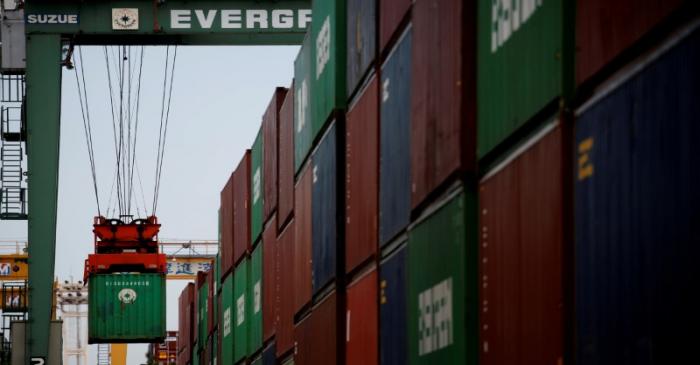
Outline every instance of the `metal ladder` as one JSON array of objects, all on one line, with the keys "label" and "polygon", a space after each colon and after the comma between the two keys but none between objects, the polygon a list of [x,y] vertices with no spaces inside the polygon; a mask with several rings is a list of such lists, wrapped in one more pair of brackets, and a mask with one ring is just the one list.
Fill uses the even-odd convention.
[{"label": "metal ladder", "polygon": [[24,77],[17,75],[3,75],[0,81],[2,100],[0,112],[0,219],[13,220],[22,220],[27,219],[27,193],[23,167],[26,136],[23,117],[24,87]]},{"label": "metal ladder", "polygon": [[97,365],[111,365],[111,345],[109,344],[98,344],[97,355]]}]

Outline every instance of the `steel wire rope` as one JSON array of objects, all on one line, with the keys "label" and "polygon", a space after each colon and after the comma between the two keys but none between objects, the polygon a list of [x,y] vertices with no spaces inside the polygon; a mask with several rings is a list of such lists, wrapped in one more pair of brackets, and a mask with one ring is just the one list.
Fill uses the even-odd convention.
[{"label": "steel wire rope", "polygon": [[111,72],[108,48],[107,46],[104,46],[104,52],[107,75],[111,109],[113,136],[115,152],[116,162],[115,176],[117,189],[116,190],[117,204],[120,211],[122,205],[121,198],[119,194],[119,188],[120,184],[119,177],[119,165],[118,146],[116,124],[116,114],[114,106],[114,100],[112,82]]},{"label": "steel wire rope", "polygon": [[[141,46],[138,75],[137,79],[136,98],[136,104],[134,116],[135,119],[134,124],[133,146],[130,147],[131,159],[129,169],[129,200],[130,202],[133,196],[134,180],[134,168],[136,160],[137,141],[138,133],[139,116],[140,106],[140,94],[141,86],[144,51],[144,47]],[[138,201],[138,199],[134,199],[135,205]],[[147,209],[144,201],[144,211]]]}]

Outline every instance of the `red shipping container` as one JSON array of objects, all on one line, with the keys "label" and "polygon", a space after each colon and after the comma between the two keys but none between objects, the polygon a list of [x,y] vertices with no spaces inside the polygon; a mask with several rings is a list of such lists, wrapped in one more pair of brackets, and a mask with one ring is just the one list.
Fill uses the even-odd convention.
[{"label": "red shipping container", "polygon": [[351,106],[347,114],[346,135],[346,187],[345,252],[346,256],[345,265],[346,273],[350,271],[375,254],[377,250],[378,220],[378,157],[378,80],[373,76],[368,85],[361,93],[355,104]]},{"label": "red shipping container", "polygon": [[377,364],[378,356],[378,296],[377,272],[375,268],[371,271],[352,283],[347,287],[346,336],[346,365],[366,365]]},{"label": "red shipping container", "polygon": [[233,175],[234,183],[234,241],[233,260],[235,266],[239,262],[250,249],[251,235],[250,230],[251,216],[249,198],[250,200],[250,188],[251,152],[248,148]]},{"label": "red shipping container", "polygon": [[279,171],[278,194],[278,226],[281,230],[291,217],[293,212],[294,202],[294,99],[294,89],[293,85],[288,91],[280,110],[279,131]]},{"label": "red shipping container", "polygon": [[324,365],[341,363],[337,357],[338,353],[338,341],[342,338],[341,329],[338,325],[339,311],[336,293],[334,292],[320,303],[315,306],[310,316],[312,324],[312,344],[311,365]]},{"label": "red shipping container", "polygon": [[295,294],[294,289],[294,258],[295,220],[293,219],[280,234],[278,238],[278,264],[279,268],[277,280],[278,314],[278,319],[276,331],[276,353],[279,358],[294,347],[294,298]]},{"label": "red shipping container", "polygon": [[234,226],[234,219],[233,215],[234,205],[234,182],[233,175],[232,173],[220,194],[220,221],[221,243],[221,269],[220,273],[222,279],[233,269]]},{"label": "red shipping container", "polygon": [[178,341],[178,351],[190,351],[190,344],[194,342],[193,326],[192,322],[194,318],[194,295],[195,285],[192,283],[188,283],[179,296],[178,321],[178,330],[179,334]]},{"label": "red shipping container", "polygon": [[263,134],[263,203],[264,221],[268,220],[277,207],[278,179],[278,151],[279,111],[286,95],[287,89],[283,87],[277,87],[267,108],[263,116],[262,124]]},{"label": "red shipping container", "polygon": [[573,239],[565,237],[566,216],[564,206],[564,185],[570,180],[564,172],[563,157],[571,153],[564,145],[562,129],[551,125],[530,140],[503,163],[487,174],[480,183],[480,258],[479,262],[480,298],[480,364],[561,364],[563,360],[563,320],[564,316],[563,261],[564,244],[571,244]]},{"label": "red shipping container", "polygon": [[298,313],[305,306],[311,301],[312,297],[311,261],[312,257],[312,189],[312,169],[308,165],[301,171],[299,179],[295,187],[295,236],[294,243],[295,247],[294,252],[294,285],[295,291],[294,302],[294,314]]},{"label": "red shipping container", "polygon": [[214,270],[209,270],[207,277],[208,290],[207,309],[207,324],[208,334],[211,335],[214,330],[215,326],[214,319],[215,318],[214,313],[214,293],[215,295],[214,286],[215,281],[214,278]]},{"label": "red shipping container", "polygon": [[595,74],[622,52],[631,46],[683,4],[683,0],[669,0],[665,1],[653,0],[618,0],[614,1],[600,0],[589,0],[585,1],[577,1],[576,24],[576,83],[579,85]]},{"label": "red shipping container", "polygon": [[295,326],[294,335],[296,345],[294,357],[295,365],[307,365],[312,364],[312,354],[315,350],[314,345],[314,341],[312,329],[312,322],[310,317],[306,317]]},{"label": "red shipping container", "polygon": [[277,285],[277,259],[278,255],[277,240],[277,232],[276,215],[273,215],[272,219],[265,227],[262,234],[263,256],[262,281],[263,279],[263,295],[262,299],[263,303],[263,342],[265,342],[275,334],[277,320],[276,315],[278,303],[276,289]]},{"label": "red shipping container", "polygon": [[380,49],[388,51],[387,46],[394,35],[402,32],[396,32],[403,19],[410,8],[412,1],[410,0],[379,0],[379,27]]},{"label": "red shipping container", "polygon": [[423,0],[415,3],[412,12],[413,34],[412,63],[411,112],[411,202],[413,208],[417,207],[434,191],[445,184],[454,174],[463,171],[474,171],[476,162],[475,136],[476,132],[475,114],[476,89],[475,58],[472,53],[476,48],[474,8],[461,0]]}]

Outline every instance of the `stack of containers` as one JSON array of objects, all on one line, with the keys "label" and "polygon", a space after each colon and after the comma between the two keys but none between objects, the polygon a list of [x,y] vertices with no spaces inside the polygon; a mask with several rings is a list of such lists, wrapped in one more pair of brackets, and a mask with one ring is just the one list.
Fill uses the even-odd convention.
[{"label": "stack of containers", "polygon": [[186,365],[191,363],[192,352],[193,348],[192,345],[195,339],[194,332],[195,308],[194,310],[195,285],[192,283],[188,283],[179,296],[178,325],[178,352],[177,359],[178,365]]},{"label": "stack of containers", "polygon": [[210,273],[199,271],[197,275],[196,283],[197,307],[198,312],[196,321],[197,325],[197,342],[196,351],[192,354],[198,358],[199,358],[200,363],[205,364],[207,363],[206,351],[208,342],[208,325],[209,293],[209,279]]}]

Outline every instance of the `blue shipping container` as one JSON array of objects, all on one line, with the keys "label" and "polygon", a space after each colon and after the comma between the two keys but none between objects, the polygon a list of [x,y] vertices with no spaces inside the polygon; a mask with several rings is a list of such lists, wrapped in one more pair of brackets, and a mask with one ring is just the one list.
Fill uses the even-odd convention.
[{"label": "blue shipping container", "polygon": [[700,32],[695,31],[656,58],[649,61],[637,72],[596,101],[582,107],[576,125],[576,150],[578,164],[575,171],[576,291],[576,363],[580,365],[606,364],[623,365],[687,363],[697,356],[697,329],[700,324],[700,263],[700,155],[697,150],[700,133]]},{"label": "blue shipping container", "polygon": [[312,156],[312,280],[313,293],[315,293],[335,278],[336,269],[337,219],[337,180],[336,124],[333,120],[326,133]]},{"label": "blue shipping container", "polygon": [[276,350],[275,343],[273,342],[263,351],[262,358],[262,364],[265,365],[275,365],[276,363]]},{"label": "blue shipping container", "polygon": [[353,91],[357,89],[361,80],[366,73],[370,65],[374,60],[376,52],[376,0],[347,0],[347,96],[352,95]]},{"label": "blue shipping container", "polygon": [[407,363],[407,331],[406,294],[407,286],[406,263],[407,255],[405,243],[400,248],[389,256],[380,266],[380,365],[403,365]]},{"label": "blue shipping container", "polygon": [[411,70],[411,53],[412,31],[409,27],[385,62],[382,68],[381,84],[380,127],[380,191],[379,236],[381,245],[385,244],[408,225],[410,219],[411,201],[410,183],[411,179],[410,168],[411,163],[410,146]]}]

